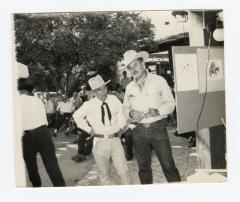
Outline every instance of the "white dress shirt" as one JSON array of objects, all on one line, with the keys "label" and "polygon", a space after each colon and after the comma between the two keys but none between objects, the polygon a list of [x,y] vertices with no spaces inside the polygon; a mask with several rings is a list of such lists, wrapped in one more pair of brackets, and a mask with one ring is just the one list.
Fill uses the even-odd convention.
[{"label": "white dress shirt", "polygon": [[23,94],[20,95],[20,96],[22,120],[23,128],[24,132],[26,130],[31,130],[39,127],[43,125],[48,125],[46,114],[45,106],[44,105],[40,99],[36,97]]},{"label": "white dress shirt", "polygon": [[126,120],[122,112],[122,104],[118,98],[116,96],[108,94],[107,98],[105,101],[108,105],[111,112],[112,117],[110,123],[106,122],[106,117],[108,117],[106,110],[106,108],[104,105],[105,111],[105,126],[102,122],[101,105],[102,107],[103,102],[96,97],[92,98],[91,100],[84,102],[84,103],[78,110],[77,109],[73,115],[73,117],[78,127],[82,129],[88,133],[90,133],[92,129],[93,128],[96,134],[110,135],[116,133],[126,125]]},{"label": "white dress shirt", "polygon": [[45,100],[44,103],[46,110],[47,114],[51,114],[55,113],[55,105],[53,100],[51,99],[47,100]]},{"label": "white dress shirt", "polygon": [[58,103],[57,110],[58,110],[62,113],[72,113],[74,111],[75,107],[72,101],[68,100],[69,101],[65,102],[62,101]]},{"label": "white dress shirt", "polygon": [[139,123],[151,123],[161,119],[166,118],[168,114],[172,113],[175,107],[175,101],[169,86],[164,78],[158,75],[150,74],[152,73],[147,73],[147,76],[144,81],[144,84],[141,91],[138,84],[134,79],[126,88],[124,99],[123,108],[124,114],[126,118],[130,119],[129,114],[130,110],[135,110],[143,114],[147,113],[150,108],[157,109],[161,115],[154,117],[145,118]]}]

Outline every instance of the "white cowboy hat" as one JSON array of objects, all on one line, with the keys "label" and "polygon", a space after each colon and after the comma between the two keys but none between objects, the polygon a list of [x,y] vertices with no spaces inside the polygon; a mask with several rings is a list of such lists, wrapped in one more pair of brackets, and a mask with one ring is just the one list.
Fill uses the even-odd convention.
[{"label": "white cowboy hat", "polygon": [[111,80],[108,80],[106,83],[100,75],[96,75],[95,77],[89,79],[88,81],[89,85],[91,88],[91,90],[95,90],[109,83]]},{"label": "white cowboy hat", "polygon": [[27,66],[21,63],[17,62],[16,61],[15,65],[17,69],[18,73],[18,79],[24,78],[28,78],[29,77],[29,73],[28,68]]},{"label": "white cowboy hat", "polygon": [[146,61],[149,56],[149,53],[145,51],[136,52],[135,50],[129,50],[125,52],[123,56],[124,57],[122,63],[126,68],[130,63],[139,58],[142,58],[144,62],[145,61]]}]

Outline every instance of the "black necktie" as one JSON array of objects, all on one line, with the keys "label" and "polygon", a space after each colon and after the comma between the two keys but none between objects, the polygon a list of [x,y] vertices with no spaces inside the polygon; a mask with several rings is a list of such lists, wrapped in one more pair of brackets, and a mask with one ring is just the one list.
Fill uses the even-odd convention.
[{"label": "black necktie", "polygon": [[107,103],[103,102],[102,106],[101,107],[102,118],[102,122],[105,126],[105,122],[104,119],[105,121],[104,117],[105,119],[105,115],[104,104],[106,106],[109,119],[110,124],[111,122],[111,116],[112,118],[111,113],[109,107]]}]

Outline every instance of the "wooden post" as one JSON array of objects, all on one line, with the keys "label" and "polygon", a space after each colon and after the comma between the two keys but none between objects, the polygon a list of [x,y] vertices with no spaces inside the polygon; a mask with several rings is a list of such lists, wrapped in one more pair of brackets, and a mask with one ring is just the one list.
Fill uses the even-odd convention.
[{"label": "wooden post", "polygon": [[225,130],[224,128],[221,124],[220,126],[216,126],[199,130],[196,140],[197,142],[197,148],[198,158],[199,168],[204,169],[225,169],[226,167],[225,152],[226,154],[226,139]]},{"label": "wooden post", "polygon": [[198,162],[199,166],[198,167],[202,169],[211,168],[211,163],[210,146],[210,133],[209,128],[203,128],[205,129],[200,129],[197,135],[196,136],[196,142],[198,157]]}]

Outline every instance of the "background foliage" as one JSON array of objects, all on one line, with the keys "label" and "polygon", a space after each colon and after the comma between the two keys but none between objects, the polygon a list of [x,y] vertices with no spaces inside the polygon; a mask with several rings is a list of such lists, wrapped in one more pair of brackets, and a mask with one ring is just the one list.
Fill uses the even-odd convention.
[{"label": "background foliage", "polygon": [[124,52],[128,49],[136,49],[134,50],[146,49],[151,52],[151,49],[155,47],[153,39],[154,35],[153,29],[154,27],[149,19],[143,19],[138,13],[128,12],[119,12],[115,13],[107,12],[98,12],[94,13],[75,13],[27,14],[15,14],[14,18],[15,28],[15,36],[17,60],[29,66],[31,78],[36,82],[37,90],[46,91],[54,91],[65,88],[71,94],[73,90],[78,90],[79,86],[85,83],[92,72],[98,71],[105,79],[111,78],[113,81],[117,61],[120,60]]}]

